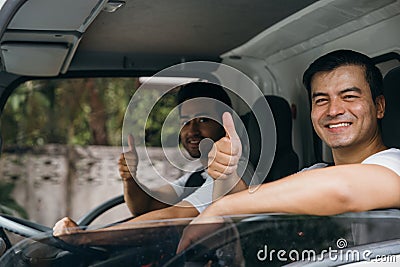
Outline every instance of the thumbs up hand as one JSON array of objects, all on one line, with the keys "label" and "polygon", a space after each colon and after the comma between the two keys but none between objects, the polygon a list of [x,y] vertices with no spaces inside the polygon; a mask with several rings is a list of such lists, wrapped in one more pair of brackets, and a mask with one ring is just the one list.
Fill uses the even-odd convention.
[{"label": "thumbs up hand", "polygon": [[231,113],[225,112],[222,117],[222,121],[226,132],[226,136],[215,142],[211,150],[208,155],[208,174],[214,179],[227,179],[233,175],[237,177],[236,171],[238,166],[238,163],[242,153],[242,145],[239,137],[236,131],[233,119]]},{"label": "thumbs up hand", "polygon": [[134,143],[134,138],[130,133],[128,136],[128,141],[129,151],[122,153],[119,159],[118,164],[119,171],[120,175],[123,180],[128,180],[136,177],[137,168],[138,164],[138,157],[136,149]]}]

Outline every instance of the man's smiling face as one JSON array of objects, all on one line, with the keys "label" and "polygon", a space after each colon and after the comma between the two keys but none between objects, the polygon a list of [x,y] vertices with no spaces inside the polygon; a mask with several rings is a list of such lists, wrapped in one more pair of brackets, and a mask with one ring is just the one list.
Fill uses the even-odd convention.
[{"label": "man's smiling face", "polygon": [[180,111],[181,127],[180,136],[181,142],[184,147],[193,158],[199,158],[201,155],[199,147],[200,141],[206,138],[210,138],[215,142],[225,135],[225,132],[220,122],[221,118],[217,111],[217,102],[204,99],[196,99],[193,101],[187,101],[182,103]]},{"label": "man's smiling face", "polygon": [[312,106],[311,117],[314,128],[321,139],[334,149],[370,144],[375,141],[379,132],[377,119],[383,118],[384,112],[384,99],[378,96],[376,106],[372,98],[369,85],[366,81],[364,67],[355,65],[345,65],[330,71],[316,73],[313,78],[311,83],[312,93]]}]

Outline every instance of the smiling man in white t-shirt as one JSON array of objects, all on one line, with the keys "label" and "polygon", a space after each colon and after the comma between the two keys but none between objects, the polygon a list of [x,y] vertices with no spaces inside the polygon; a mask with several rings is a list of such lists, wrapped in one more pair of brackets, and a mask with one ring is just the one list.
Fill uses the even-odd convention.
[{"label": "smiling man in white t-shirt", "polygon": [[[334,167],[323,163],[318,163],[297,173],[274,182],[264,184],[254,192],[244,191],[227,196],[215,202],[199,215],[185,231],[178,250],[181,251],[191,243],[202,237],[210,229],[193,225],[202,222],[215,222],[220,221],[216,216],[235,214],[248,214],[278,212],[297,214],[326,215],[390,208],[400,208],[400,150],[386,147],[382,140],[380,126],[385,110],[382,75],[371,59],[366,55],[350,50],[336,50],[315,60],[304,73],[303,82],[311,96],[311,120],[316,133],[333,151]],[[216,152],[216,159],[237,156],[230,154],[229,150],[221,146]],[[211,162],[208,170],[218,170],[221,174],[212,173],[213,178],[218,179],[218,175],[224,174],[224,167]],[[240,140],[234,139],[226,147],[241,147]],[[230,118],[229,113],[223,116]]]}]

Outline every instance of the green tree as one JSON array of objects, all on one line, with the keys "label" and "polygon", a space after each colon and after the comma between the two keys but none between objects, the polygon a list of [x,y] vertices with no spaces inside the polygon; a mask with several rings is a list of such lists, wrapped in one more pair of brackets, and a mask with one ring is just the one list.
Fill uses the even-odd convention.
[{"label": "green tree", "polygon": [[[9,98],[1,118],[1,123],[5,146],[36,146],[51,143],[86,145],[111,145],[116,146],[121,145],[121,139],[124,116],[130,100],[138,86],[137,78],[86,78],[79,79],[41,80],[29,81],[19,86]],[[138,126],[134,129],[133,134],[142,140],[146,141],[146,146],[161,146],[161,130],[164,120],[176,105],[174,91],[170,92],[159,99],[148,117],[145,112],[159,97],[159,92],[155,90],[146,90],[145,96],[134,108],[133,120],[138,121]],[[171,136],[176,134],[176,129],[167,128],[162,130]],[[143,127],[147,128],[143,134]]]}]

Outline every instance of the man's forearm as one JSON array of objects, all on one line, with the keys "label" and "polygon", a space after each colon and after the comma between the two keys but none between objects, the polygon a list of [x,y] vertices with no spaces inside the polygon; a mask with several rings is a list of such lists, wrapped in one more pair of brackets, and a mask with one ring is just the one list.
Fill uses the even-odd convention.
[{"label": "man's forearm", "polygon": [[132,214],[136,216],[149,212],[153,210],[164,208],[170,206],[157,200],[152,197],[144,190],[132,179],[132,181],[128,180],[124,180],[124,198],[127,205]]},{"label": "man's forearm", "polygon": [[177,204],[177,205],[153,211],[142,215],[138,217],[133,219],[132,221],[138,221],[159,220],[169,219],[180,218],[192,218],[198,216],[199,214],[198,210],[189,203],[185,202],[181,202]]},{"label": "man's forearm", "polygon": [[248,188],[248,187],[245,182],[241,179],[238,180],[238,181],[232,189],[232,190],[229,191],[228,194],[231,194],[239,192],[244,190]]},{"label": "man's forearm", "polygon": [[266,213],[278,212],[298,214],[327,215],[339,214],[346,212],[361,211],[384,208],[400,208],[400,177],[389,169],[377,165],[355,164],[353,165],[339,166],[298,173],[280,180],[262,185],[259,189],[250,194],[247,190],[227,196],[218,201],[203,212],[202,216],[209,216],[235,214]]},{"label": "man's forearm", "polygon": [[[177,197],[171,188],[166,188],[169,186],[165,186],[157,190],[151,190],[147,188],[143,189],[133,180],[124,180],[124,198],[127,205],[132,214],[136,216],[155,210],[166,208],[172,206],[168,203],[173,203]],[[154,197],[164,197],[167,203],[163,203]]]}]

